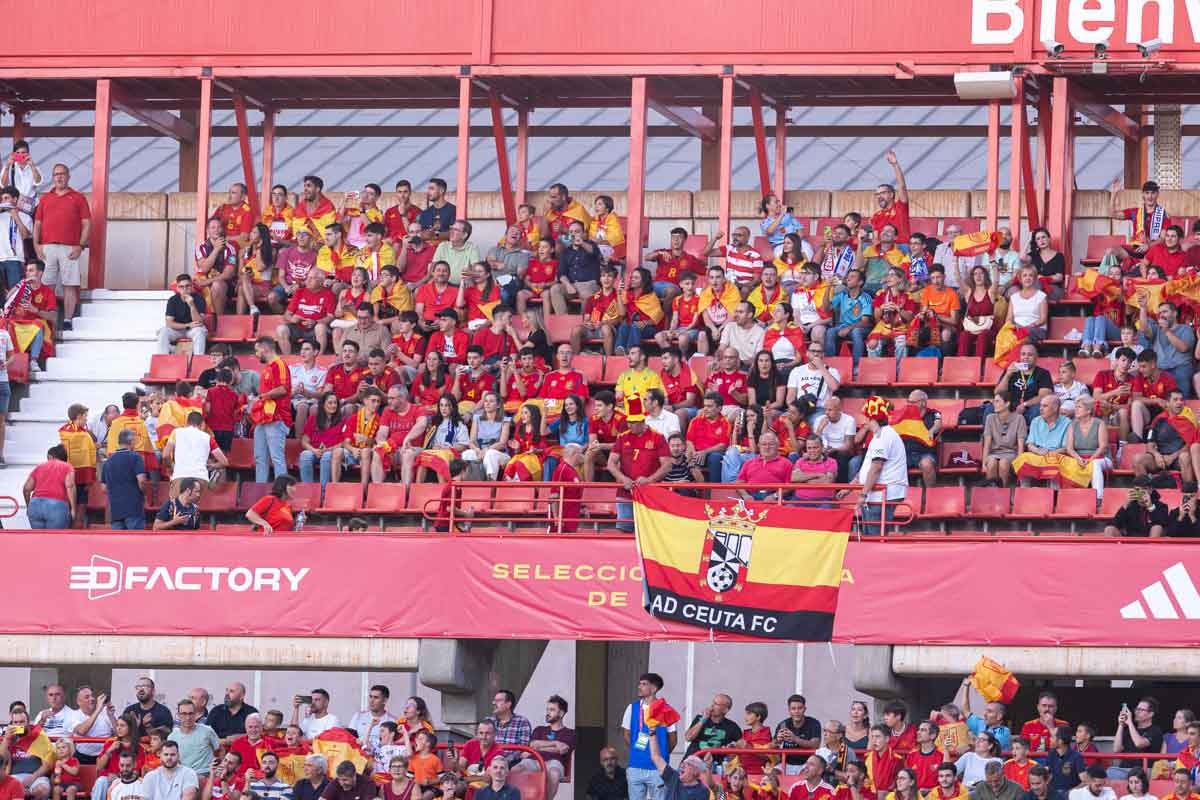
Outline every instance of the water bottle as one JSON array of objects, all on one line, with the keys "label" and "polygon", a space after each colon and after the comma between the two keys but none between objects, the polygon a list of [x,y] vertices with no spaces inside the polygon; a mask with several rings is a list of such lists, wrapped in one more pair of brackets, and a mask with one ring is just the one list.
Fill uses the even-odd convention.
[{"label": "water bottle", "polygon": [[306,512],[302,510],[295,516],[295,531],[299,532],[303,530],[307,517]]}]

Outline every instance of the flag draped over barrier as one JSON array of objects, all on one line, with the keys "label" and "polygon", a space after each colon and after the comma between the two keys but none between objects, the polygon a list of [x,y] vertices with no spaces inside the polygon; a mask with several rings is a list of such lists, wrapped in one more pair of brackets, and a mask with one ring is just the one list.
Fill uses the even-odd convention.
[{"label": "flag draped over barrier", "polygon": [[767,638],[826,642],[831,639],[852,513],[849,509],[818,509],[751,503],[733,499],[708,501],[681,497],[667,488],[649,485],[638,487],[634,493],[635,532],[644,575],[644,606],[651,615],[721,631]]}]

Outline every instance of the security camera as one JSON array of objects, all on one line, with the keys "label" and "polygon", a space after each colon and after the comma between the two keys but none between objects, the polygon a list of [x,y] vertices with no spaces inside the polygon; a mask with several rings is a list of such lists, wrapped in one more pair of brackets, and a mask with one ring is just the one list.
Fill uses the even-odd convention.
[{"label": "security camera", "polygon": [[1094,57],[1098,59],[1103,59],[1108,57],[1109,41],[1105,39],[1105,41],[1096,43],[1094,47]]},{"label": "security camera", "polygon": [[1054,40],[1044,40],[1043,45],[1047,53],[1050,58],[1060,58],[1064,50],[1064,45]]},{"label": "security camera", "polygon": [[1162,49],[1163,43],[1162,39],[1157,37],[1137,45],[1139,51],[1142,57],[1147,59]]}]

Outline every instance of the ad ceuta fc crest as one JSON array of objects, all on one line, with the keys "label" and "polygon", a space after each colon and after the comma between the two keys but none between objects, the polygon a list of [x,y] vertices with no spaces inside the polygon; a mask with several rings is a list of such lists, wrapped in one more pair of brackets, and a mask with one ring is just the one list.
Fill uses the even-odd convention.
[{"label": "ad ceuta fc crest", "polygon": [[720,602],[725,592],[743,590],[750,564],[754,534],[758,524],[768,514],[765,510],[757,513],[747,508],[743,500],[738,500],[732,508],[704,506],[709,519],[699,568],[700,586],[712,592],[716,601]]}]

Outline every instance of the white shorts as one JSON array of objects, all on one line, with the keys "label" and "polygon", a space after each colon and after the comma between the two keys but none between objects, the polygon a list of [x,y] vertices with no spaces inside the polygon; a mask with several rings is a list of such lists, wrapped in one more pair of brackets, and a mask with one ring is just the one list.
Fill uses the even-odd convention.
[{"label": "white shorts", "polygon": [[[50,782],[48,776],[40,776],[26,787],[26,792],[31,793],[35,791],[40,787],[50,790]],[[16,774],[12,776],[18,779],[24,784],[26,780],[30,777],[30,774]]]},{"label": "white shorts", "polygon": [[72,246],[61,244],[44,244],[43,248],[46,269],[43,278],[44,283],[56,287],[60,285],[77,287],[81,285],[79,259],[72,260],[68,258]]}]

